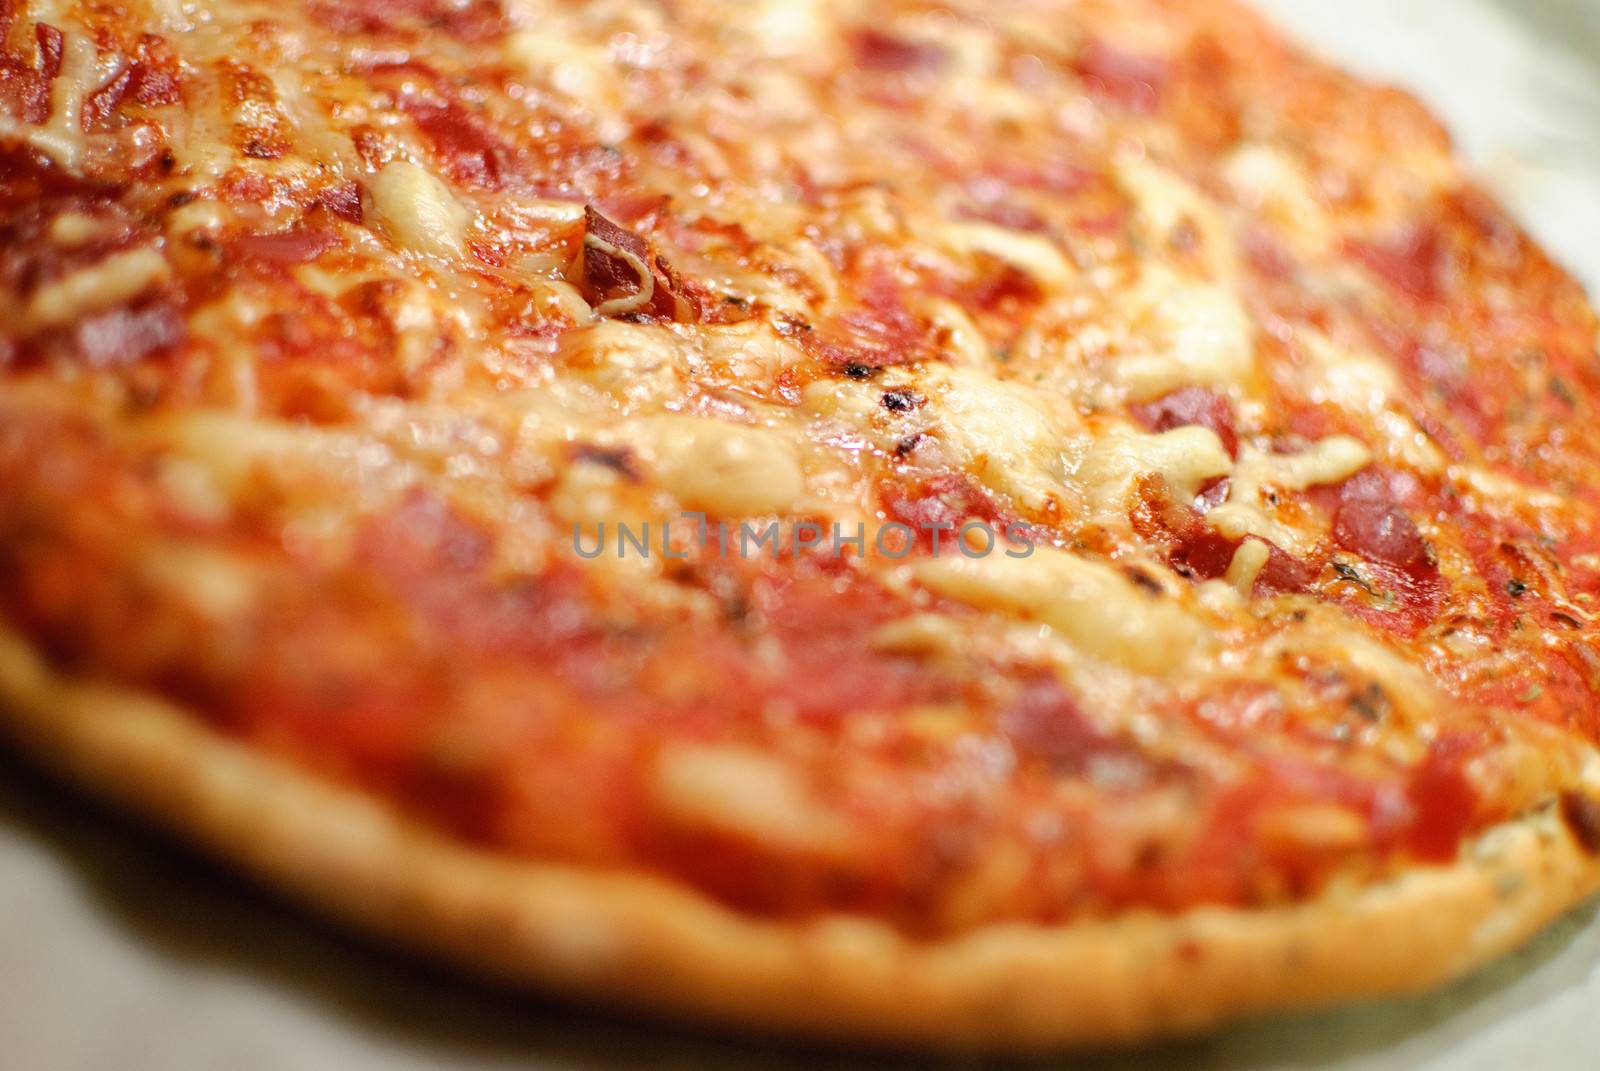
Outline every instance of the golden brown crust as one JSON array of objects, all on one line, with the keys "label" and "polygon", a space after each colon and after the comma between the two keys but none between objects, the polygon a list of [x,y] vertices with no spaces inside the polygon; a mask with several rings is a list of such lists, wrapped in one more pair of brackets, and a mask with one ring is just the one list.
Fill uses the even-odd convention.
[{"label": "golden brown crust", "polygon": [[1144,914],[1060,926],[994,925],[946,941],[916,942],[874,922],[838,918],[799,926],[745,918],[694,893],[654,878],[524,862],[464,848],[402,819],[378,803],[231,743],[161,700],[57,674],[15,633],[0,630],[0,723],[23,749],[61,774],[169,828],[285,893],[369,931],[513,982],[761,1030],[883,1043],[1013,1051],[1130,1041],[1193,1031],[1235,1016],[1422,989],[1468,972],[1514,947],[1600,886],[1600,859],[1584,850],[1552,807],[1505,824],[1472,842],[1453,866],[1420,868],[1373,887],[1333,889],[1302,905],[1261,910],[1202,909],[1179,916]]}]

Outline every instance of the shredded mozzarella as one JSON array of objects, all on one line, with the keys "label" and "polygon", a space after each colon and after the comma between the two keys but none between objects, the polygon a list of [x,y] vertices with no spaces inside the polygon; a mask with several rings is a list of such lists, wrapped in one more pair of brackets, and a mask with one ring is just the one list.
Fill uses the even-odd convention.
[{"label": "shredded mozzarella", "polygon": [[1351,476],[1371,462],[1371,453],[1365,445],[1349,436],[1329,436],[1296,454],[1273,454],[1247,447],[1241,450],[1241,456],[1233,472],[1227,501],[1206,513],[1206,522],[1231,539],[1253,535],[1271,541],[1287,551],[1309,550],[1315,539],[1275,518],[1267,496],[1273,488],[1296,492],[1313,486],[1337,483]]},{"label": "shredded mozzarella", "polygon": [[1083,484],[1089,501],[1103,520],[1124,519],[1139,478],[1147,474],[1162,475],[1176,500],[1184,502],[1194,497],[1204,481],[1231,473],[1232,461],[1215,433],[1204,427],[1188,426],[1157,434],[1142,433],[1119,427],[1105,432],[1094,439],[1074,477]]},{"label": "shredded mozzarella", "polygon": [[1077,271],[1057,244],[1041,236],[976,220],[941,224],[937,233],[949,247],[964,254],[983,253],[1008,263],[1032,277],[1045,290],[1060,290],[1073,280]]},{"label": "shredded mozzarella", "polygon": [[1331,404],[1370,423],[1386,453],[1408,466],[1430,475],[1443,471],[1445,459],[1430,437],[1408,416],[1395,410],[1393,400],[1403,392],[1397,371],[1377,357],[1340,346],[1318,331],[1303,331],[1298,337],[1307,360],[1302,370],[1301,386],[1310,401]]},{"label": "shredded mozzarella", "polygon": [[1215,203],[1200,190],[1173,172],[1142,158],[1128,158],[1118,162],[1115,172],[1117,182],[1134,204],[1136,224],[1146,244],[1157,251],[1169,248],[1180,227],[1192,227],[1208,264],[1220,277],[1231,278],[1235,273],[1238,256],[1235,242]]},{"label": "shredded mozzarella", "polygon": [[1024,559],[991,554],[977,559],[946,555],[911,567],[916,580],[936,593],[987,609],[1043,622],[1088,655],[1144,674],[1174,673],[1202,648],[1203,634],[1197,621],[1168,597],[1152,594],[1129,580],[1114,567],[1043,546]]},{"label": "shredded mozzarella", "polygon": [[18,140],[45,154],[70,171],[80,169],[88,147],[88,137],[82,129],[82,105],[84,100],[101,82],[103,74],[98,63],[98,53],[93,41],[86,33],[74,32],[63,35],[61,68],[51,87],[51,114],[43,124],[35,126],[0,115],[0,137]]},{"label": "shredded mozzarella", "polygon": [[428,170],[410,161],[397,160],[386,165],[372,181],[371,190],[375,209],[389,235],[398,244],[409,251],[445,258],[462,256],[471,219],[470,211],[458,201],[449,186]]},{"label": "shredded mozzarella", "polygon": [[964,366],[929,371],[921,386],[929,396],[933,431],[961,464],[988,485],[1032,507],[1040,507],[1061,490],[1064,474],[1062,421],[1060,415],[1045,407],[1038,392]]},{"label": "shredded mozzarella", "polygon": [[665,749],[657,760],[654,783],[655,798],[669,816],[682,825],[741,836],[788,851],[827,851],[842,848],[849,837],[849,827],[801,781],[794,768],[756,750],[724,745],[678,745]]},{"label": "shredded mozzarella", "polygon": [[1139,284],[1126,299],[1127,311],[1149,344],[1149,351],[1121,356],[1113,370],[1114,379],[1129,401],[1146,401],[1184,386],[1197,385],[1239,389],[1249,382],[1255,369],[1253,328],[1236,294],[1221,285],[1187,280],[1159,263],[1145,268]]},{"label": "shredded mozzarella", "polygon": [[53,281],[39,288],[26,303],[23,318],[26,329],[37,330],[67,324],[87,315],[113,307],[136,297],[151,286],[168,277],[169,269],[166,261],[159,252],[148,246],[112,255],[99,263]]},{"label": "shredded mozzarella", "polygon": [[806,490],[804,476],[791,442],[774,431],[705,418],[682,416],[664,416],[647,421],[640,429],[655,458],[654,478],[688,508],[728,517],[757,515],[784,511]]},{"label": "shredded mozzarella", "polygon": [[1270,548],[1260,540],[1251,538],[1243,541],[1235,551],[1225,575],[1224,580],[1242,595],[1246,596],[1250,594],[1259,575],[1270,559]]},{"label": "shredded mozzarella", "polygon": [[1263,210],[1284,227],[1302,253],[1314,257],[1333,250],[1337,235],[1304,167],[1292,159],[1282,149],[1252,142],[1237,149],[1222,162],[1222,175],[1235,194],[1248,205]]}]

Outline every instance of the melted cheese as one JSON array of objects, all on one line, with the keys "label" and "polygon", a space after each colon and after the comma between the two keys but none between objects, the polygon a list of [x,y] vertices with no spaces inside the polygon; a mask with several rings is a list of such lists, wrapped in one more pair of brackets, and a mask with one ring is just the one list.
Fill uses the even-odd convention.
[{"label": "melted cheese", "polygon": [[364,436],[283,421],[259,419],[235,412],[195,410],[160,421],[147,430],[148,437],[176,458],[194,463],[186,477],[198,487],[202,471],[209,480],[208,494],[218,503],[229,503],[249,493],[261,478],[301,483],[297,490],[302,498],[315,500],[320,489],[343,494],[354,484],[352,469],[359,473],[362,489],[382,497],[419,480],[418,469],[399,460],[389,448]]},{"label": "melted cheese", "polygon": [[48,232],[51,241],[57,245],[66,248],[76,248],[87,244],[101,233],[103,227],[93,217],[79,212],[67,212],[52,220]]},{"label": "melted cheese", "polygon": [[1243,596],[1250,594],[1259,575],[1270,559],[1270,548],[1260,540],[1252,538],[1243,541],[1236,550],[1223,579]]},{"label": "melted cheese", "polygon": [[512,65],[552,87],[572,105],[591,115],[608,138],[618,140],[626,136],[627,130],[619,70],[602,47],[584,44],[576,34],[560,32],[560,24],[546,17],[539,20],[539,28],[519,31],[508,38],[505,48]]},{"label": "melted cheese", "polygon": [[1300,387],[1311,402],[1332,404],[1349,414],[1364,419],[1372,429],[1386,456],[1426,474],[1442,472],[1446,460],[1430,437],[1412,419],[1394,408],[1394,399],[1402,395],[1402,387],[1397,373],[1389,364],[1372,355],[1358,352],[1339,346],[1320,332],[1304,331],[1298,336],[1308,361],[1302,370]]},{"label": "melted cheese", "polygon": [[1126,298],[1127,312],[1148,343],[1149,351],[1120,357],[1113,368],[1113,379],[1130,402],[1146,401],[1185,386],[1199,385],[1236,390],[1246,385],[1254,374],[1253,328],[1235,293],[1219,284],[1190,281],[1160,264],[1146,267],[1138,286]]},{"label": "melted cheese", "polygon": [[1292,159],[1282,150],[1265,144],[1251,143],[1236,149],[1222,162],[1222,175],[1237,197],[1250,207],[1264,211],[1290,235],[1298,251],[1314,258],[1333,250],[1338,237],[1304,167]]},{"label": "melted cheese", "polygon": [[220,231],[233,216],[228,207],[220,202],[208,200],[197,200],[174,210],[168,214],[165,222],[166,232],[175,237],[189,237],[200,233]]},{"label": "melted cheese", "polygon": [[656,799],[671,818],[681,825],[749,838],[768,846],[790,851],[835,852],[846,845],[850,829],[801,781],[793,769],[756,750],[729,746],[678,746],[665,749],[657,760],[653,787]]},{"label": "melted cheese", "polygon": [[1035,509],[1041,507],[1062,489],[1064,470],[1064,433],[1062,417],[1037,392],[969,368],[955,367],[928,371],[921,384],[930,400],[933,433],[950,452],[952,459],[988,485]]},{"label": "melted cheese", "polygon": [[101,82],[103,74],[97,60],[97,50],[91,38],[81,32],[74,31],[64,34],[62,48],[62,67],[51,87],[51,112],[45,123],[36,127],[0,115],[0,137],[20,141],[45,154],[70,171],[81,168],[89,146],[89,140],[82,128],[82,105],[85,99]]},{"label": "melted cheese", "polygon": [[937,233],[951,249],[964,253],[983,253],[1004,261],[1027,274],[1045,290],[1059,290],[1071,283],[1077,271],[1057,244],[1041,236],[982,222],[964,221],[939,225]]},{"label": "melted cheese", "polygon": [[372,180],[373,207],[390,237],[405,250],[437,257],[460,257],[464,250],[472,213],[457,200],[450,187],[427,169],[408,161],[398,160],[387,164]]},{"label": "melted cheese", "polygon": [[1293,553],[1311,549],[1316,539],[1276,519],[1269,496],[1273,490],[1298,491],[1319,485],[1337,483],[1355,474],[1371,462],[1371,453],[1364,444],[1348,436],[1332,436],[1319,441],[1305,451],[1292,454],[1272,454],[1245,446],[1234,470],[1227,501],[1207,513],[1206,522],[1231,539],[1255,535]]},{"label": "melted cheese", "polygon": [[742,28],[769,54],[777,56],[798,56],[825,48],[831,33],[827,12],[828,0],[740,0],[736,3],[718,0],[729,26]]},{"label": "melted cheese", "polygon": [[1230,474],[1233,463],[1215,433],[1204,427],[1188,426],[1157,434],[1141,433],[1118,427],[1095,437],[1074,476],[1084,485],[1088,499],[1103,521],[1124,520],[1140,478],[1151,473],[1164,478],[1175,500],[1185,502],[1193,498],[1206,480]]},{"label": "melted cheese", "polygon": [[1173,674],[1203,649],[1203,633],[1197,621],[1169,598],[1145,591],[1112,566],[1041,546],[1025,559],[992,554],[981,558],[945,556],[909,567],[917,581],[934,592],[985,609],[1034,620],[1049,626],[1074,647],[1094,657],[1144,674]]},{"label": "melted cheese", "polygon": [[1460,488],[1478,497],[1490,506],[1509,506],[1515,509],[1548,510],[1562,509],[1568,505],[1567,500],[1552,492],[1525,484],[1513,478],[1480,466],[1465,464],[1449,466],[1447,477]]},{"label": "melted cheese", "polygon": [[1159,254],[1171,248],[1184,228],[1189,228],[1200,245],[1201,254],[1216,275],[1230,279],[1236,272],[1237,251],[1229,229],[1213,201],[1197,188],[1168,169],[1139,158],[1127,158],[1117,164],[1115,174],[1118,184],[1134,204],[1136,224],[1143,239],[1153,252]]},{"label": "melted cheese", "polygon": [[664,327],[600,319],[587,327],[571,332],[562,340],[563,350],[573,370],[587,382],[598,385],[630,411],[652,402],[662,402],[679,397],[689,370],[690,354],[679,337]]},{"label": "melted cheese", "polygon": [[790,440],[768,429],[738,425],[718,420],[683,416],[664,416],[645,423],[640,430],[654,457],[653,477],[687,508],[729,518],[785,511],[805,490],[805,480]]},{"label": "melted cheese", "polygon": [[164,595],[172,598],[209,621],[221,623],[236,619],[254,604],[259,594],[259,580],[247,564],[237,556],[202,545],[167,544],[154,551],[142,564],[142,579],[160,589]]},{"label": "melted cheese", "polygon": [[59,326],[128,301],[169,276],[168,262],[154,249],[142,247],[112,255],[99,263],[45,284],[32,295],[24,310],[23,319],[26,329],[35,330]]},{"label": "melted cheese", "polygon": [[993,352],[983,333],[965,311],[954,302],[942,299],[925,299],[920,306],[932,325],[940,332],[944,353],[952,364],[960,364],[977,371],[984,371],[991,367]]}]

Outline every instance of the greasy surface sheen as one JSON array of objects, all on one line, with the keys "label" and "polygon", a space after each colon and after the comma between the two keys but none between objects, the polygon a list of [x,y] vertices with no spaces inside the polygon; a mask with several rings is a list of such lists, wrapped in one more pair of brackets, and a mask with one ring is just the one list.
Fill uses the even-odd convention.
[{"label": "greasy surface sheen", "polygon": [[[1590,849],[1600,847],[1600,808],[1581,774],[1600,735],[1595,468],[1595,321],[1581,294],[1451,162],[1445,137],[1410,99],[1319,68],[1233,7],[1209,3],[659,3],[364,3],[0,5],[0,612],[66,672],[164,694],[251,746],[366,791],[459,838],[513,856],[656,873],[754,916],[863,912],[915,936],[959,934],[992,921],[1056,922],[1205,904],[1266,907],[1455,856],[1463,838],[1545,805]],[[572,528],[676,518],[686,508],[725,522],[1023,526],[1037,551],[972,559],[922,543],[911,556],[661,557],[573,554]]]}]

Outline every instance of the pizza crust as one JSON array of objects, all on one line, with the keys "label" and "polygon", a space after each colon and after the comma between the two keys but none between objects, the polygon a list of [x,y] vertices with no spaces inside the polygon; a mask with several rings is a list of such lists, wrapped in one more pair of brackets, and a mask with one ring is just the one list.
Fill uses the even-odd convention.
[{"label": "pizza crust", "polygon": [[1149,913],[1059,926],[991,925],[944,941],[916,941],[873,921],[839,918],[797,925],[745,917],[681,887],[653,877],[520,861],[455,844],[370,799],[238,746],[162,699],[56,674],[26,641],[0,626],[0,724],[22,749],[56,772],[163,825],[280,891],[362,929],[506,981],[616,1004],[765,1031],[890,1045],[1004,1051],[1129,1042],[1196,1031],[1235,1016],[1422,990],[1468,972],[1518,945],[1600,886],[1600,859],[1584,851],[1552,806],[1496,828],[1469,844],[1452,866],[1419,868],[1375,887],[1336,889],[1300,905],[1259,910],[1207,908],[1172,917]]}]

